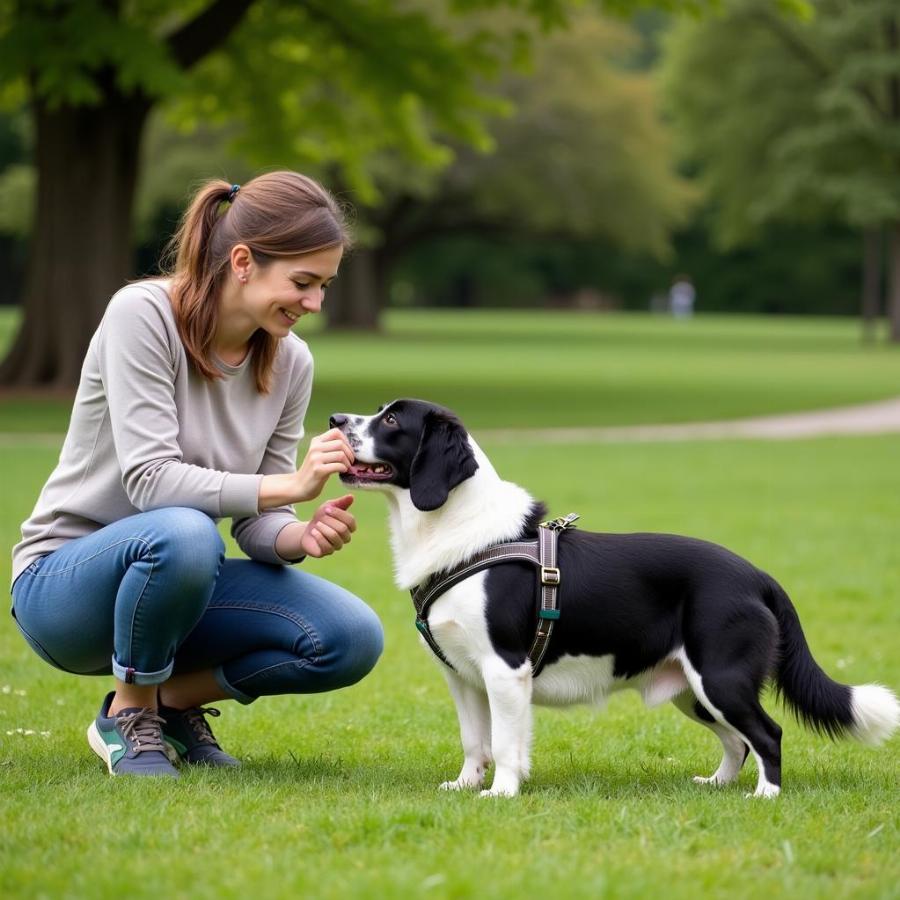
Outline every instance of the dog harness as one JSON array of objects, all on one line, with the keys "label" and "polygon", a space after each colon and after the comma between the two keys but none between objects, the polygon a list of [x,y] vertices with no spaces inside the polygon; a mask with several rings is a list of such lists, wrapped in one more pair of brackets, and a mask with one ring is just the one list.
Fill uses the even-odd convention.
[{"label": "dog harness", "polygon": [[439,647],[428,624],[428,612],[433,603],[445,592],[472,574],[498,564],[514,561],[523,561],[535,565],[538,570],[540,598],[536,634],[528,654],[534,678],[540,675],[555,623],[559,618],[558,589],[562,579],[557,564],[557,546],[559,533],[572,527],[580,515],[571,514],[539,524],[538,540],[499,543],[483,550],[465,562],[446,572],[437,573],[422,584],[412,589],[411,594],[416,613],[416,627],[437,657],[450,668],[454,668]]}]

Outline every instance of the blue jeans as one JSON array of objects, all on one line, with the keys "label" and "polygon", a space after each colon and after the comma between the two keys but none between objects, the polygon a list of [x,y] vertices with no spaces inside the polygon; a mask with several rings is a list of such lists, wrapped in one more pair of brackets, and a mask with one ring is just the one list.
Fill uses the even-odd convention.
[{"label": "blue jeans", "polygon": [[163,683],[173,674],[211,669],[226,695],[246,704],[263,695],[322,692],[353,684],[371,671],[383,648],[383,632],[378,618],[368,606],[344,589],[300,569],[224,557],[224,546],[214,522],[205,514],[189,508],[163,508],[128,517],[68,543],[28,566],[13,585],[13,615],[27,642],[46,661],[64,671],[89,675],[112,674],[124,682],[147,685]]}]

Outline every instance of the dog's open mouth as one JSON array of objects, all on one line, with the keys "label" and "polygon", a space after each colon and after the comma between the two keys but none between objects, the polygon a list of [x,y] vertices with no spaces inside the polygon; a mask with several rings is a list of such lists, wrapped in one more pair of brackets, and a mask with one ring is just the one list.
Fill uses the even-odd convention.
[{"label": "dog's open mouth", "polygon": [[347,473],[342,473],[340,477],[342,481],[353,481],[357,482],[376,481],[381,481],[386,480],[392,477],[394,473],[392,467],[383,463],[369,463],[356,460]]}]

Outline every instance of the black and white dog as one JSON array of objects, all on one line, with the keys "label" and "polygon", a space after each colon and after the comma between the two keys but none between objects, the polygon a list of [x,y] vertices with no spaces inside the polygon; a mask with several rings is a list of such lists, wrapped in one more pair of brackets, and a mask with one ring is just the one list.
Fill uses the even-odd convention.
[{"label": "black and white dog", "polygon": [[[790,598],[773,578],[719,545],[685,537],[654,533],[614,534],[569,530],[559,535],[560,610],[542,672],[534,679],[527,655],[536,630],[535,569],[525,562],[508,562],[472,575],[445,592],[430,609],[431,632],[453,669],[441,665],[457,708],[465,761],[457,778],[440,786],[446,789],[480,787],[492,760],[496,771],[488,795],[515,795],[529,772],[532,704],[602,703],[611,692],[627,687],[638,689],[649,707],[671,700],[684,714],[713,731],[723,744],[724,756],[714,775],[694,780],[719,786],[735,780],[749,752],[759,768],[755,796],[774,797],[780,792],[780,728],[760,705],[760,692],[768,678],[808,726],[834,737],[848,735],[873,744],[888,738],[900,722],[900,702],[882,685],[847,686],[831,680],[814,661]],[[408,590],[499,542],[533,539],[546,510],[521,487],[503,480],[454,414],[426,401],[402,399],[381,408],[375,415],[334,414],[330,424],[343,430],[355,452],[355,465],[341,480],[355,488],[375,488],[387,494],[397,585]]]}]

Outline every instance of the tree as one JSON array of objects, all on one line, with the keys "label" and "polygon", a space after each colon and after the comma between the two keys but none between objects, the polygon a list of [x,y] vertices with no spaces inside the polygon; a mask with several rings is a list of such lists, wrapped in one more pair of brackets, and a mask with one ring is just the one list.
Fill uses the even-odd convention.
[{"label": "tree", "polygon": [[[625,26],[586,10],[572,17],[571,27],[536,40],[528,70],[508,73],[495,86],[495,94],[507,101],[513,112],[490,123],[493,151],[485,153],[464,145],[454,146],[454,161],[441,171],[423,171],[414,179],[396,157],[381,159],[377,172],[381,203],[359,210],[368,231],[364,249],[351,257],[342,278],[340,301],[329,306],[333,320],[342,325],[364,327],[376,320],[379,304],[384,306],[389,272],[400,257],[422,242],[453,233],[592,240],[620,250],[665,255],[671,228],[683,222],[694,190],[672,170],[670,139],[658,113],[653,75],[628,67],[640,46],[636,35]],[[355,289],[356,281],[369,285],[364,291]]]},{"label": "tree", "polygon": [[[369,162],[387,147],[402,149],[414,164],[438,167],[450,161],[444,138],[486,147],[485,116],[499,109],[484,87],[526,43],[525,27],[498,33],[480,25],[449,30],[445,23],[482,9],[511,8],[545,28],[562,25],[577,0],[299,0],[155,0],[133,4],[121,0],[0,0],[0,103],[26,105],[31,110],[37,183],[22,327],[0,370],[0,383],[20,385],[73,385],[89,338],[111,292],[129,275],[135,186],[140,176],[142,138],[150,111],[162,105],[172,109],[184,125],[234,123],[238,129],[235,146],[257,165],[319,166],[333,171],[367,203],[377,199]],[[649,0],[649,5],[697,10],[716,0]],[[644,4],[648,0],[609,0],[603,5],[621,14]]]},{"label": "tree", "polygon": [[[476,33],[453,39],[434,15],[386,0],[307,0],[301,3],[273,0],[216,0],[186,3],[164,0],[137,4],[111,0],[0,0],[0,83],[6,103],[25,100],[31,110],[37,187],[21,329],[0,369],[0,382],[10,385],[74,385],[87,344],[109,296],[131,273],[133,207],[144,131],[149,112],[162,101],[180,97],[179,115],[199,121],[234,120],[245,125],[241,142],[269,164],[286,150],[292,160],[328,161],[339,166],[350,184],[372,196],[364,161],[381,146],[395,145],[424,160],[441,157],[434,135],[451,132],[473,143],[483,139],[482,116],[493,107],[475,84],[504,58],[505,36]],[[547,24],[561,21],[563,0],[522,0],[521,4]]]},{"label": "tree", "polygon": [[851,4],[835,0],[815,0],[811,18],[785,17],[763,0],[732,2],[722,16],[677,27],[668,48],[667,91],[687,155],[700,165],[700,178],[707,191],[722,244],[733,245],[746,239],[767,223],[827,220],[846,223],[866,234],[865,308],[871,316],[873,291],[877,289],[878,235],[883,228],[890,236],[889,299],[892,338],[900,341],[900,10],[894,0],[861,0]]}]

